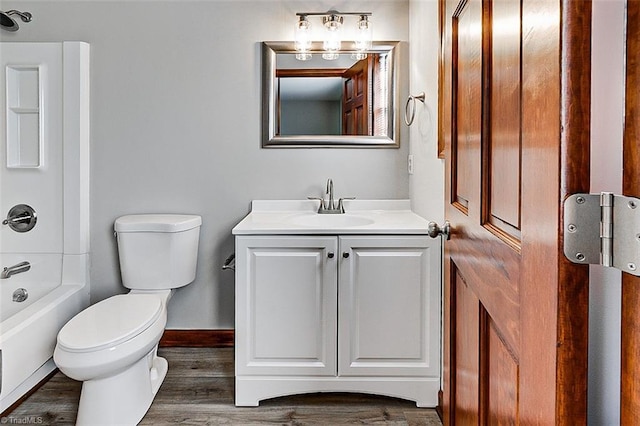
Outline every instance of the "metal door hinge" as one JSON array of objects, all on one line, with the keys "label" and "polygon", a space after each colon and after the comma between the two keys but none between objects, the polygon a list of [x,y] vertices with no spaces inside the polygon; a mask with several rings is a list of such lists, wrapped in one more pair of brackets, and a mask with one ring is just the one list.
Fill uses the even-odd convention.
[{"label": "metal door hinge", "polygon": [[564,201],[564,254],[572,262],[582,264],[601,264],[605,266],[616,268],[633,275],[640,276],[640,199],[604,192],[600,194],[573,194]]}]

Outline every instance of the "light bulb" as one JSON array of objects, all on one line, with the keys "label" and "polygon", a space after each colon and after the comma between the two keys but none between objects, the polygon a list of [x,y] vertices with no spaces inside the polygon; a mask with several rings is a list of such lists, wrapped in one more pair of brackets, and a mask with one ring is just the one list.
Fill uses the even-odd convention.
[{"label": "light bulb", "polygon": [[335,60],[339,58],[339,54],[336,52],[326,52],[322,54],[322,58],[326,60]]},{"label": "light bulb", "polygon": [[305,52],[310,51],[312,40],[311,42],[310,32],[311,26],[305,15],[301,15],[299,19],[298,23],[296,24],[294,36],[294,47],[296,51]]},{"label": "light bulb", "polygon": [[308,52],[297,52],[295,55],[296,60],[305,61],[312,59],[312,54]]},{"label": "light bulb", "polygon": [[355,43],[355,49],[359,51],[363,51],[370,50],[372,45],[372,36],[371,25],[366,15],[361,15],[357,25],[357,33]]},{"label": "light bulb", "polygon": [[323,49],[328,53],[332,54],[336,54],[336,56],[331,58],[332,59],[337,58],[337,54],[341,47],[341,41],[340,28],[344,19],[340,16],[334,15],[329,15],[324,17],[323,18],[323,23],[326,28],[325,37],[323,44]]}]

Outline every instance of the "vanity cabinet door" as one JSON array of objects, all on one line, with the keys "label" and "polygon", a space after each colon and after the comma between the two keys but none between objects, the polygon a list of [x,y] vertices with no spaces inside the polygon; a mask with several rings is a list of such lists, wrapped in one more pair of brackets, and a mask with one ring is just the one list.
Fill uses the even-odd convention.
[{"label": "vanity cabinet door", "polygon": [[425,236],[356,236],[350,237],[340,237],[339,296],[339,357],[338,376],[439,376],[439,309],[441,247],[438,240],[433,240]]},{"label": "vanity cabinet door", "polygon": [[238,236],[236,240],[236,375],[281,375],[336,376],[337,289],[337,237],[315,236]]}]

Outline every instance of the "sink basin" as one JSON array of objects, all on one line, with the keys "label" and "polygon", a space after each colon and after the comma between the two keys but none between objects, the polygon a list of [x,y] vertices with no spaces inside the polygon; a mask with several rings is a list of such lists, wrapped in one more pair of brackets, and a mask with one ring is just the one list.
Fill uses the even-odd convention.
[{"label": "sink basin", "polygon": [[360,216],[348,214],[305,214],[303,215],[297,215],[292,218],[291,222],[296,225],[302,226],[324,228],[341,228],[362,226],[374,223],[372,219]]}]

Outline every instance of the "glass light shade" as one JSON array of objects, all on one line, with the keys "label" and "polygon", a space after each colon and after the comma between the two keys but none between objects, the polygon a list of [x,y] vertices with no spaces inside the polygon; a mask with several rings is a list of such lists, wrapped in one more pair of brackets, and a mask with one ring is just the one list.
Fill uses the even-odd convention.
[{"label": "glass light shade", "polygon": [[362,60],[367,58],[368,54],[363,52],[355,52],[351,54],[351,58],[355,60]]},{"label": "glass light shade", "polygon": [[306,16],[301,16],[295,28],[294,39],[294,44],[295,50],[303,52],[310,50],[312,42],[310,33],[311,27],[310,22],[306,18]]},{"label": "glass light shade", "polygon": [[298,52],[294,55],[297,60],[304,61],[312,59],[312,54],[308,52]]},{"label": "glass light shade", "polygon": [[326,52],[331,53],[338,52],[341,48],[341,39],[340,28],[344,19],[341,16],[331,15],[323,17],[323,23],[326,28],[325,34],[325,38],[323,44],[323,48]]},{"label": "glass light shade", "polygon": [[323,47],[325,51],[330,52],[337,52],[340,50],[341,46],[341,40],[338,38],[329,38],[328,36],[328,38],[324,40]]},{"label": "glass light shade", "polygon": [[326,52],[322,54],[322,58],[326,60],[335,60],[339,58],[339,53],[335,52]]},{"label": "glass light shade", "polygon": [[355,42],[355,49],[359,51],[363,51],[370,50],[372,45],[372,35],[371,24],[368,19],[366,15],[361,16],[357,26],[357,32]]}]

